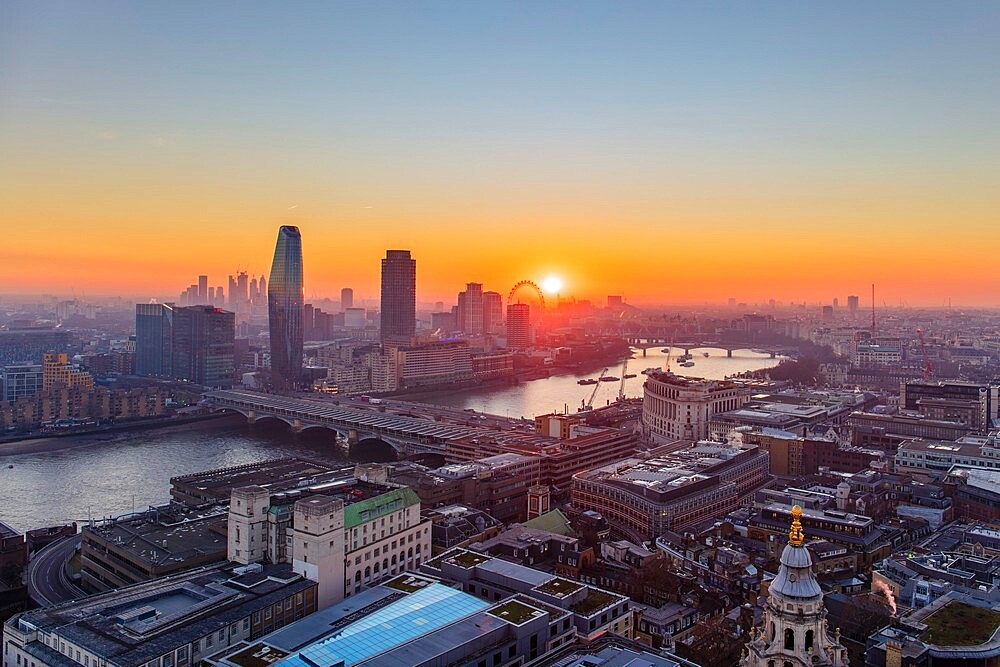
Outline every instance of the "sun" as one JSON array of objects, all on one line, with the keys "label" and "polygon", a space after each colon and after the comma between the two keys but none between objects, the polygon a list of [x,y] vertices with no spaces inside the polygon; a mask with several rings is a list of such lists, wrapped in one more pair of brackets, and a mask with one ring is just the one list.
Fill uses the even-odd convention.
[{"label": "sun", "polygon": [[544,291],[550,294],[558,294],[562,288],[563,284],[561,279],[555,276],[551,276],[544,279],[542,283],[542,287]]}]

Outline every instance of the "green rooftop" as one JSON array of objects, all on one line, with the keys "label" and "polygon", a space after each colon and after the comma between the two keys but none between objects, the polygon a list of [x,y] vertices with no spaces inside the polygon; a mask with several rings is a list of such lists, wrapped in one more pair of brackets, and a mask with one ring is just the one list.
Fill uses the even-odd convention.
[{"label": "green rooftop", "polygon": [[520,625],[543,613],[541,611],[515,600],[509,600],[494,608],[487,611],[492,615],[512,623],[515,625]]},{"label": "green rooftop", "polygon": [[928,627],[920,636],[921,641],[940,646],[975,646],[989,641],[1000,625],[1000,612],[957,601],[952,601],[922,620]]},{"label": "green rooftop", "polygon": [[534,588],[534,590],[556,596],[563,596],[568,595],[582,588],[584,584],[557,577],[549,581]]},{"label": "green rooftop", "polygon": [[383,585],[408,593],[412,593],[426,587],[431,584],[436,583],[432,580],[409,574],[405,574],[396,577],[384,583]]},{"label": "green rooftop", "polygon": [[597,589],[592,588],[588,588],[588,596],[570,606],[572,611],[583,616],[588,616],[609,606],[618,601],[618,598]]},{"label": "green rooftop", "polygon": [[577,535],[566,516],[559,509],[555,509],[532,519],[522,524],[523,526],[567,537],[576,537]]},{"label": "green rooftop", "polygon": [[446,559],[459,565],[466,568],[470,568],[491,560],[491,557],[470,551],[462,551],[462,552]]},{"label": "green rooftop", "polygon": [[377,518],[419,503],[419,498],[415,492],[408,487],[404,487],[391,490],[378,496],[346,505],[344,513],[345,528],[350,529]]}]

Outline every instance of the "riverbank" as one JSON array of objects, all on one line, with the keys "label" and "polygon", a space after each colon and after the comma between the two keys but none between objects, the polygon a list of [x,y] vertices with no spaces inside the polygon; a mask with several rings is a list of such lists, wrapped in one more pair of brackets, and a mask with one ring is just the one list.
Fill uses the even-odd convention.
[{"label": "riverbank", "polygon": [[117,435],[124,433],[133,433],[150,430],[167,431],[199,430],[205,427],[204,422],[214,422],[227,426],[245,421],[241,416],[226,413],[170,418],[164,420],[137,422],[81,431],[41,435],[35,434],[0,442],[0,458],[17,455],[57,451],[113,441]]}]

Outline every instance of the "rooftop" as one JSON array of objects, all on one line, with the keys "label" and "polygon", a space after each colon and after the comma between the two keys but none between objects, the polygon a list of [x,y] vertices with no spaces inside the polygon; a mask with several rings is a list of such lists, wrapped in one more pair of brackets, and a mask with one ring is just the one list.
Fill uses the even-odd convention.
[{"label": "rooftop", "polygon": [[920,635],[920,639],[928,643],[943,646],[975,646],[989,641],[1000,626],[1000,612],[954,600],[922,620],[928,628]]}]

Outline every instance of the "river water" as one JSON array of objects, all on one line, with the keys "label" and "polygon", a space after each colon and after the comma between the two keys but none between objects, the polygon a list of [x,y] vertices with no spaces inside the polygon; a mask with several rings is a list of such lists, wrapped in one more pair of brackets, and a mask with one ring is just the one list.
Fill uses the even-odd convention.
[{"label": "river water", "polygon": [[[245,426],[240,419],[224,419],[181,426],[99,436],[74,438],[82,446],[46,452],[0,456],[0,519],[20,530],[121,514],[168,501],[170,477],[284,456],[341,457],[323,433],[298,439],[287,431]],[[618,396],[620,382],[603,382],[593,386],[577,385],[579,379],[599,376],[599,368],[590,372],[560,374],[514,385],[421,395],[424,402],[518,417],[576,408],[597,388],[594,405],[602,405]],[[693,351],[695,367],[674,369],[686,375],[719,379],[738,372],[769,367],[777,362],[768,355],[739,350],[729,359],[722,350]],[[631,397],[642,396],[643,368],[664,366],[667,355],[657,347],[629,361],[628,372],[637,374],[625,382],[625,395]],[[608,370],[608,375],[622,377],[621,365]]]}]

